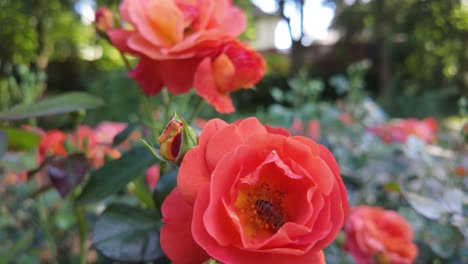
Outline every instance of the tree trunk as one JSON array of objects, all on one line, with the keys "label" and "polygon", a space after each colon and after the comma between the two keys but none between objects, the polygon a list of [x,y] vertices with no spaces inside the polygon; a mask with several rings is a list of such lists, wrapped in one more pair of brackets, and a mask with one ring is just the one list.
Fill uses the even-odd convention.
[{"label": "tree trunk", "polygon": [[385,12],[385,0],[375,0],[375,16],[376,20],[375,31],[376,43],[378,50],[378,54],[379,90],[379,95],[384,96],[388,94],[390,86],[391,74],[390,55],[391,45],[389,36],[391,34],[387,19]]},{"label": "tree trunk", "polygon": [[292,44],[290,54],[290,75],[294,75],[300,71],[303,67],[305,63],[304,52],[305,47],[302,44],[300,40],[298,41],[292,41]]}]

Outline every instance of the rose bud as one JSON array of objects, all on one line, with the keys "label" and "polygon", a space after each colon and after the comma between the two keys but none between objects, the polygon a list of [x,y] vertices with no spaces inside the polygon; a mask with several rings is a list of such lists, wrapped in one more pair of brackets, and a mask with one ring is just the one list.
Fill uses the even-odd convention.
[{"label": "rose bud", "polygon": [[185,153],[191,148],[198,144],[198,136],[192,127],[189,126],[179,115],[175,114],[171,121],[167,125],[162,133],[158,138],[158,142],[160,146],[160,153],[162,157],[168,161],[175,162],[179,165]]},{"label": "rose bud", "polygon": [[95,25],[97,29],[103,32],[104,32],[113,28],[114,28],[114,19],[113,14],[108,7],[101,7],[96,11],[95,16]]}]

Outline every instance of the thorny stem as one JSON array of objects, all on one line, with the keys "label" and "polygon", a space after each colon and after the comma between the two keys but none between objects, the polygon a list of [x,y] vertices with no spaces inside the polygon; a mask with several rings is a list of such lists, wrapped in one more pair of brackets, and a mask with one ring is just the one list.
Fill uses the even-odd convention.
[{"label": "thorny stem", "polygon": [[86,264],[87,256],[87,251],[86,242],[88,227],[85,217],[83,208],[78,206],[79,207],[75,207],[75,212],[78,223],[79,230],[80,248],[80,264]]},{"label": "thorny stem", "polygon": [[187,121],[188,124],[191,124],[194,119],[199,113],[202,107],[203,103],[203,99],[200,97],[198,97],[198,101],[196,103],[195,107],[194,107],[192,112],[188,120]]},{"label": "thorny stem", "polygon": [[53,261],[51,262],[56,264],[58,262],[56,261],[57,255],[57,247],[49,224],[49,220],[47,218],[47,214],[45,204],[44,197],[39,197],[37,201],[37,207],[39,214],[40,222],[47,240],[48,247],[51,252]]},{"label": "thorny stem", "polygon": [[171,117],[170,107],[171,99],[169,94],[167,90],[168,89],[163,89],[162,92],[161,91],[164,107],[165,118],[164,122],[168,123]]},{"label": "thorny stem", "polygon": [[153,140],[158,136],[159,132],[159,128],[157,124],[153,121],[153,117],[151,105],[148,98],[146,96],[142,95],[141,97],[141,101],[146,115],[149,120],[148,121],[150,122],[150,126],[152,134],[151,140]]},{"label": "thorny stem", "polygon": [[126,68],[127,68],[127,70],[131,71],[132,69],[130,62],[128,60],[123,53],[119,51],[119,53],[124,63]]}]

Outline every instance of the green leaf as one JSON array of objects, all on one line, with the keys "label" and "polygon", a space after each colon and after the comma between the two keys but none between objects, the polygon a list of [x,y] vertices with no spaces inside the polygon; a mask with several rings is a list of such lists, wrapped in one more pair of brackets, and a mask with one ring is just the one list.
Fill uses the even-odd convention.
[{"label": "green leaf", "polygon": [[124,142],[137,127],[137,125],[133,124],[129,124],[126,128],[114,137],[112,145],[114,147],[118,146],[120,143]]},{"label": "green leaf", "polygon": [[120,159],[109,161],[99,169],[92,172],[91,176],[76,201],[78,204],[82,204],[99,201],[118,191],[130,182],[143,174],[145,170],[155,163],[152,155],[143,146],[139,146],[124,154]]},{"label": "green leaf", "polygon": [[[27,151],[35,148],[39,143],[42,138],[38,135],[36,133],[20,129],[7,127],[2,127],[4,128],[0,128],[0,132],[2,132],[6,135],[7,141],[7,148],[10,150],[20,150]],[[2,140],[0,136],[0,143]]]},{"label": "green leaf", "polygon": [[163,256],[159,241],[159,229],[161,225],[161,216],[154,210],[144,210],[126,205],[110,205],[97,220],[93,228],[92,247],[99,251],[103,255],[108,258],[118,261],[125,262],[145,262],[155,260]]},{"label": "green leaf", "polygon": [[101,106],[104,104],[103,100],[83,92],[72,92],[66,94],[50,97],[44,99],[32,104],[21,104],[15,106],[9,110],[0,112],[0,120],[19,120],[28,118],[45,116],[73,112],[80,110],[94,108]]},{"label": "green leaf", "polygon": [[161,206],[164,200],[174,188],[175,188],[177,184],[177,180],[178,168],[175,168],[168,171],[162,175],[161,176],[154,190],[153,191],[153,198],[155,205],[157,208],[161,208]]},{"label": "green leaf", "polygon": [[400,187],[398,183],[394,181],[390,181],[392,182],[389,182],[383,185],[384,190],[388,191],[389,192],[401,193],[401,191]]},{"label": "green leaf", "polygon": [[155,148],[152,146],[146,141],[142,139],[141,140],[145,146],[156,159],[166,162],[170,162],[170,161],[164,158],[160,152],[160,150]]},{"label": "green leaf", "polygon": [[154,208],[154,202],[152,198],[152,192],[149,188],[146,181],[146,177],[142,176],[135,179],[132,183],[132,191],[133,193],[140,202],[147,207],[152,208]]},{"label": "green leaf", "polygon": [[8,143],[7,142],[7,136],[5,132],[1,130],[0,131],[0,157],[6,152]]}]

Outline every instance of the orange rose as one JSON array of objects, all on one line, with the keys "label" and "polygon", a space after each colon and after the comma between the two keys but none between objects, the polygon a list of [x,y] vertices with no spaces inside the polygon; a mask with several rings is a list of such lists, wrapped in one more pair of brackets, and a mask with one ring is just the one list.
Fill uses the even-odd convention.
[{"label": "orange rose", "polygon": [[263,125],[255,118],[247,118],[230,125],[219,119],[210,120],[204,127],[199,139],[199,145],[189,150],[182,161],[177,180],[177,186],[165,200],[162,207],[164,225],[161,231],[161,246],[173,263],[200,263],[211,257],[223,263],[324,263],[323,248],[333,241],[344,223],[348,210],[348,201],[345,187],[340,177],[337,163],[328,149],[307,138],[299,136],[290,136],[285,129],[274,129]]},{"label": "orange rose", "polygon": [[140,85],[143,91],[148,95],[154,95],[160,92],[164,85],[172,94],[179,94],[186,93],[191,87],[195,86],[196,92],[215,107],[217,111],[225,113],[233,111],[232,104],[227,94],[235,90],[249,87],[258,82],[265,72],[264,60],[256,53],[248,49],[234,39],[244,31],[246,24],[246,19],[241,10],[233,6],[231,0],[156,0],[140,1],[124,0],[120,7],[121,17],[130,25],[130,29],[119,28],[106,31],[113,45],[121,51],[140,57],[140,61],[136,67],[130,74]]},{"label": "orange rose", "polygon": [[397,264],[402,264],[413,263],[418,253],[418,248],[412,241],[413,237],[413,233],[410,225],[397,212],[390,210],[385,210],[378,207],[361,206],[353,208],[345,226],[346,239],[345,248],[354,258],[358,264],[386,263]]}]

